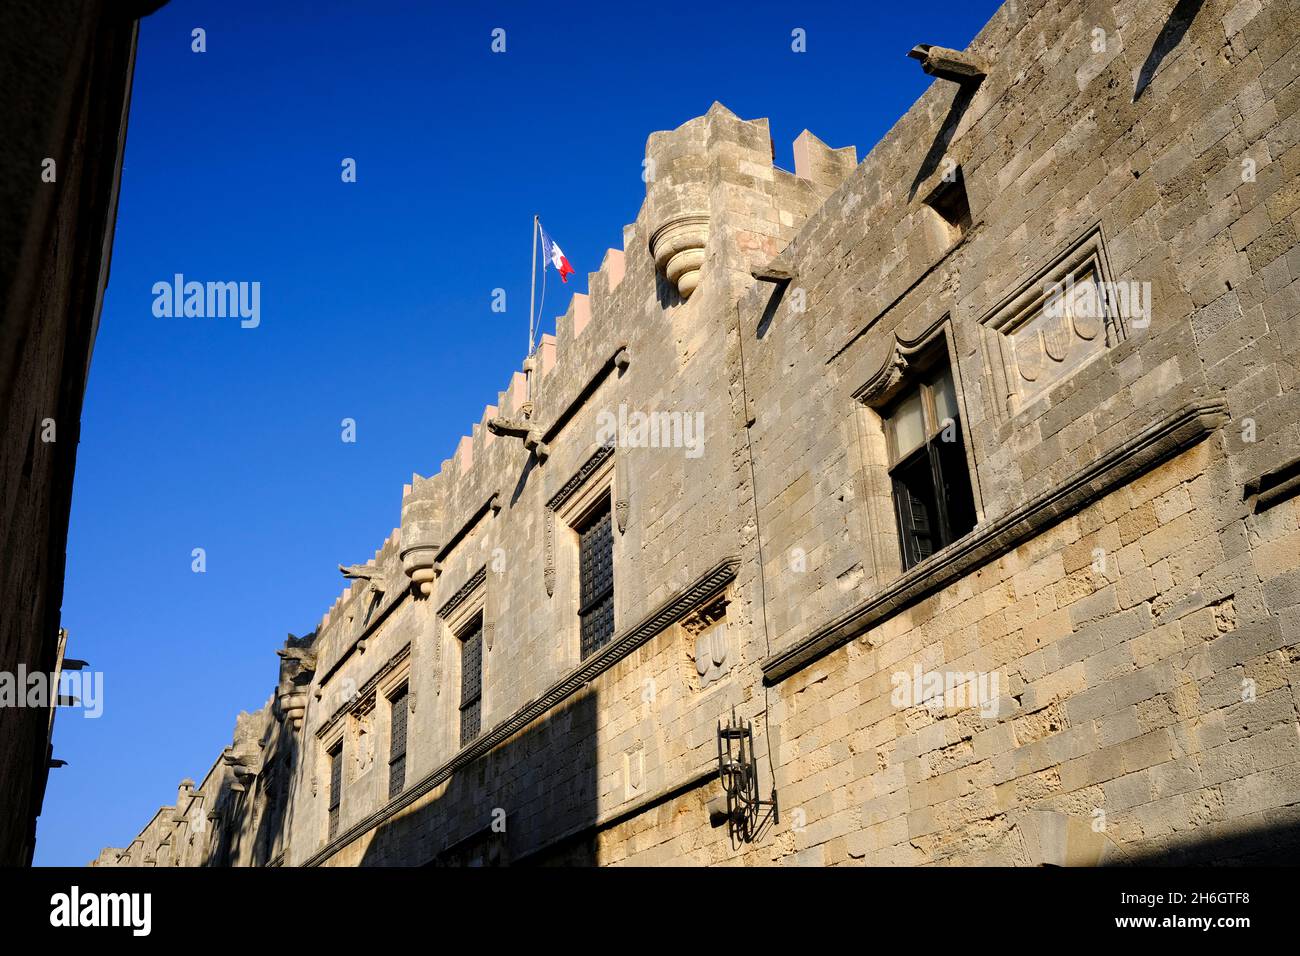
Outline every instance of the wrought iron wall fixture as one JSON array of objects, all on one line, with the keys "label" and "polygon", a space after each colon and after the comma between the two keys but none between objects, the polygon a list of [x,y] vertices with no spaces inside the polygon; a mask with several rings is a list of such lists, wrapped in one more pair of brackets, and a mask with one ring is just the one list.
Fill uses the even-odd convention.
[{"label": "wrought iron wall fixture", "polygon": [[729,832],[734,844],[752,842],[769,817],[774,826],[779,824],[779,811],[775,786],[771,792],[771,800],[759,799],[758,767],[754,750],[751,721],[737,721],[734,708],[728,724],[718,723],[718,754],[719,776],[726,798],[726,816]]}]

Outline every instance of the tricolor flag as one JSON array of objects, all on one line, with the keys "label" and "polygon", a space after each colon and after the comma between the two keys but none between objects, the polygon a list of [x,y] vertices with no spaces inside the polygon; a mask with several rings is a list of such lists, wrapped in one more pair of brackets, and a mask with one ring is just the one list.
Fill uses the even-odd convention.
[{"label": "tricolor flag", "polygon": [[554,243],[539,222],[539,228],[541,236],[544,266],[547,261],[558,271],[563,282],[567,283],[567,277],[575,271],[558,245]]}]

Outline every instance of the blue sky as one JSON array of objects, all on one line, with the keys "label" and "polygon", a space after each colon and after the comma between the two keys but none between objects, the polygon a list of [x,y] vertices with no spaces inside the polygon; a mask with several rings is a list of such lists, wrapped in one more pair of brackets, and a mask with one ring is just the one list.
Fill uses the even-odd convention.
[{"label": "blue sky", "polygon": [[[175,0],[142,23],[110,280],[86,396],[73,502],[63,614],[71,655],[105,672],[103,717],[60,711],[53,749],[69,766],[52,771],[38,833],[37,864],[82,865],[106,845],[125,845],[187,775],[199,780],[231,737],[237,711],[261,707],[273,690],[284,634],[310,632],[343,587],[336,564],[367,561],[399,520],[401,489],[412,473],[431,474],[506,384],[526,352],[530,217],[536,212],[578,271],[567,287],[550,282],[544,331],[634,218],[644,195],[640,164],[649,132],[676,127],[719,100],[743,118],[769,117],[779,166],[792,169],[791,141],[806,127],[833,147],[855,144],[863,156],[932,81],[904,54],[917,42],[963,48],[998,6],[993,0],[913,4],[726,2],[671,6],[597,3],[203,2]],[[151,288],[179,272],[191,280],[261,282],[260,326],[243,330],[236,319],[155,318]],[[340,181],[344,157],[357,160],[357,183]],[[193,28],[207,30],[207,52],[191,52]],[[807,53],[791,52],[793,29],[806,30]],[[491,53],[491,32],[506,30],[506,53]],[[343,418],[356,420],[356,443],[341,441]],[[194,548],[206,549],[207,572],[191,571]],[[490,310],[495,288],[507,290],[506,313]]]}]

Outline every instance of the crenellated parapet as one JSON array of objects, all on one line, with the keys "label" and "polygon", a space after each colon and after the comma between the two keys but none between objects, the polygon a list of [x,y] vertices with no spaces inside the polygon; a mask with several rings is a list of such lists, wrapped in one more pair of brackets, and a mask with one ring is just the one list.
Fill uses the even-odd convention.
[{"label": "crenellated parapet", "polygon": [[[732,254],[762,253],[768,258],[776,254],[792,234],[793,228],[857,166],[854,147],[832,150],[806,130],[795,142],[795,174],[776,168],[772,161],[773,148],[767,120],[742,120],[719,103],[714,103],[706,115],[691,120],[674,130],[652,133],[647,142],[645,163],[647,190],[643,213],[648,232],[648,248],[658,271],[675,289],[683,301],[690,298],[707,274],[711,239],[723,223],[728,227],[723,238]],[[774,215],[769,218],[748,215],[766,205]]]},{"label": "crenellated parapet", "polygon": [[[368,640],[381,647],[396,632],[411,658],[430,655],[421,675],[413,666],[408,708],[414,713],[418,679],[436,696],[444,624],[437,612],[457,596],[482,590],[484,649],[505,670],[515,649],[501,646],[510,597],[534,591],[555,612],[554,513],[548,504],[573,477],[591,470],[596,405],[615,397],[647,402],[663,369],[680,358],[666,342],[686,331],[707,341],[717,316],[752,283],[751,270],[768,264],[788,243],[812,209],[854,168],[853,147],[835,151],[805,131],[795,143],[795,173],[776,168],[767,120],[743,120],[717,103],[705,115],[648,138],[646,200],[587,279],[587,292],[573,294],[548,333],[430,476],[412,475],[402,494],[399,524],[367,561],[360,555],[334,556],[347,583],[309,635],[289,637],[278,650],[279,676],[267,708],[239,715],[234,736],[199,791],[179,795],[176,808],[165,808],[168,823],[194,835],[196,818],[211,828],[201,849],[222,866],[282,854],[286,843],[248,844],[273,802],[292,792],[315,792],[325,776],[322,748],[303,745],[301,733],[317,729],[317,714],[349,713],[348,688],[357,676],[377,681],[392,653],[365,655]],[[635,483],[628,475],[638,452],[610,456],[613,521],[619,535],[636,533]],[[362,715],[345,723],[349,773],[364,773],[376,741]],[[496,551],[531,546],[536,574],[510,572],[500,579],[484,571]],[[144,849],[117,855],[136,865],[165,845],[151,834]],[[497,515],[518,508],[513,517],[494,525]],[[398,609],[411,600],[421,603],[419,610]]]}]

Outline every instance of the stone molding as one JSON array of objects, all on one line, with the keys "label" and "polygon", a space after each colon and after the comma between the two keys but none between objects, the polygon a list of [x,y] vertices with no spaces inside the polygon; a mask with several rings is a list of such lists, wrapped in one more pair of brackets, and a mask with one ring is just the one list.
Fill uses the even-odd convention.
[{"label": "stone molding", "polygon": [[561,431],[582,405],[589,399],[608,376],[616,370],[621,376],[630,365],[630,350],[625,343],[617,347],[613,353],[601,365],[574,398],[565,403],[550,425],[546,427],[542,435],[542,442],[548,446],[555,441]]},{"label": "stone molding", "polygon": [[708,784],[718,779],[717,758],[712,758],[699,769],[683,774],[667,785],[655,791],[635,797],[598,815],[594,821],[582,823],[537,846],[525,848],[523,853],[511,860],[513,865],[527,864],[538,854],[554,846],[560,845],[581,835],[606,829],[632,818],[669,800]]},{"label": "stone molding", "polygon": [[888,404],[906,383],[917,356],[927,352],[934,346],[950,317],[948,313],[944,314],[917,336],[909,339],[894,333],[893,342],[880,369],[853,393],[853,398],[870,407],[878,409]]},{"label": "stone molding", "polygon": [[1046,264],[1034,271],[977,321],[981,342],[993,382],[997,422],[1006,422],[1126,338],[1131,318],[1104,294],[1096,304],[1103,314],[1084,318],[1070,314],[1060,290],[1080,276],[1092,275],[1100,290],[1113,289],[1113,277],[1102,226],[1096,221],[1071,240],[1051,253]]},{"label": "stone molding", "polygon": [[1228,421],[1227,403],[1221,399],[1194,400],[1158,420],[1057,485],[1018,508],[980,527],[909,570],[889,585],[830,622],[765,659],[761,666],[766,684],[778,683],[826,654],[842,646],[920,600],[998,558],[1033,537],[1203,439]]},{"label": "stone molding", "polygon": [[615,448],[614,444],[599,445],[596,450],[590,457],[579,469],[546,503],[546,508],[552,512],[560,510],[566,502],[600,466],[609,457],[614,454]]},{"label": "stone molding", "polygon": [[440,566],[460,542],[467,536],[489,511],[495,516],[501,509],[502,495],[500,489],[491,493],[483,504],[478,507],[441,549],[435,557],[435,571],[440,573]]},{"label": "stone molding", "polygon": [[375,632],[387,619],[411,594],[411,588],[399,588],[391,598],[372,613],[368,621],[350,642],[345,643],[338,656],[327,668],[323,668],[324,673],[314,691],[315,699],[320,700],[323,695],[325,686],[351,654],[354,649],[363,649],[365,644]]},{"label": "stone molding", "polygon": [[452,615],[455,611],[486,579],[487,566],[483,565],[468,579],[464,585],[443,604],[437,613],[438,618],[445,619]]},{"label": "stone molding", "polygon": [[1260,474],[1245,483],[1244,496],[1252,513],[1264,511],[1300,493],[1300,456],[1295,456],[1276,467]]}]

